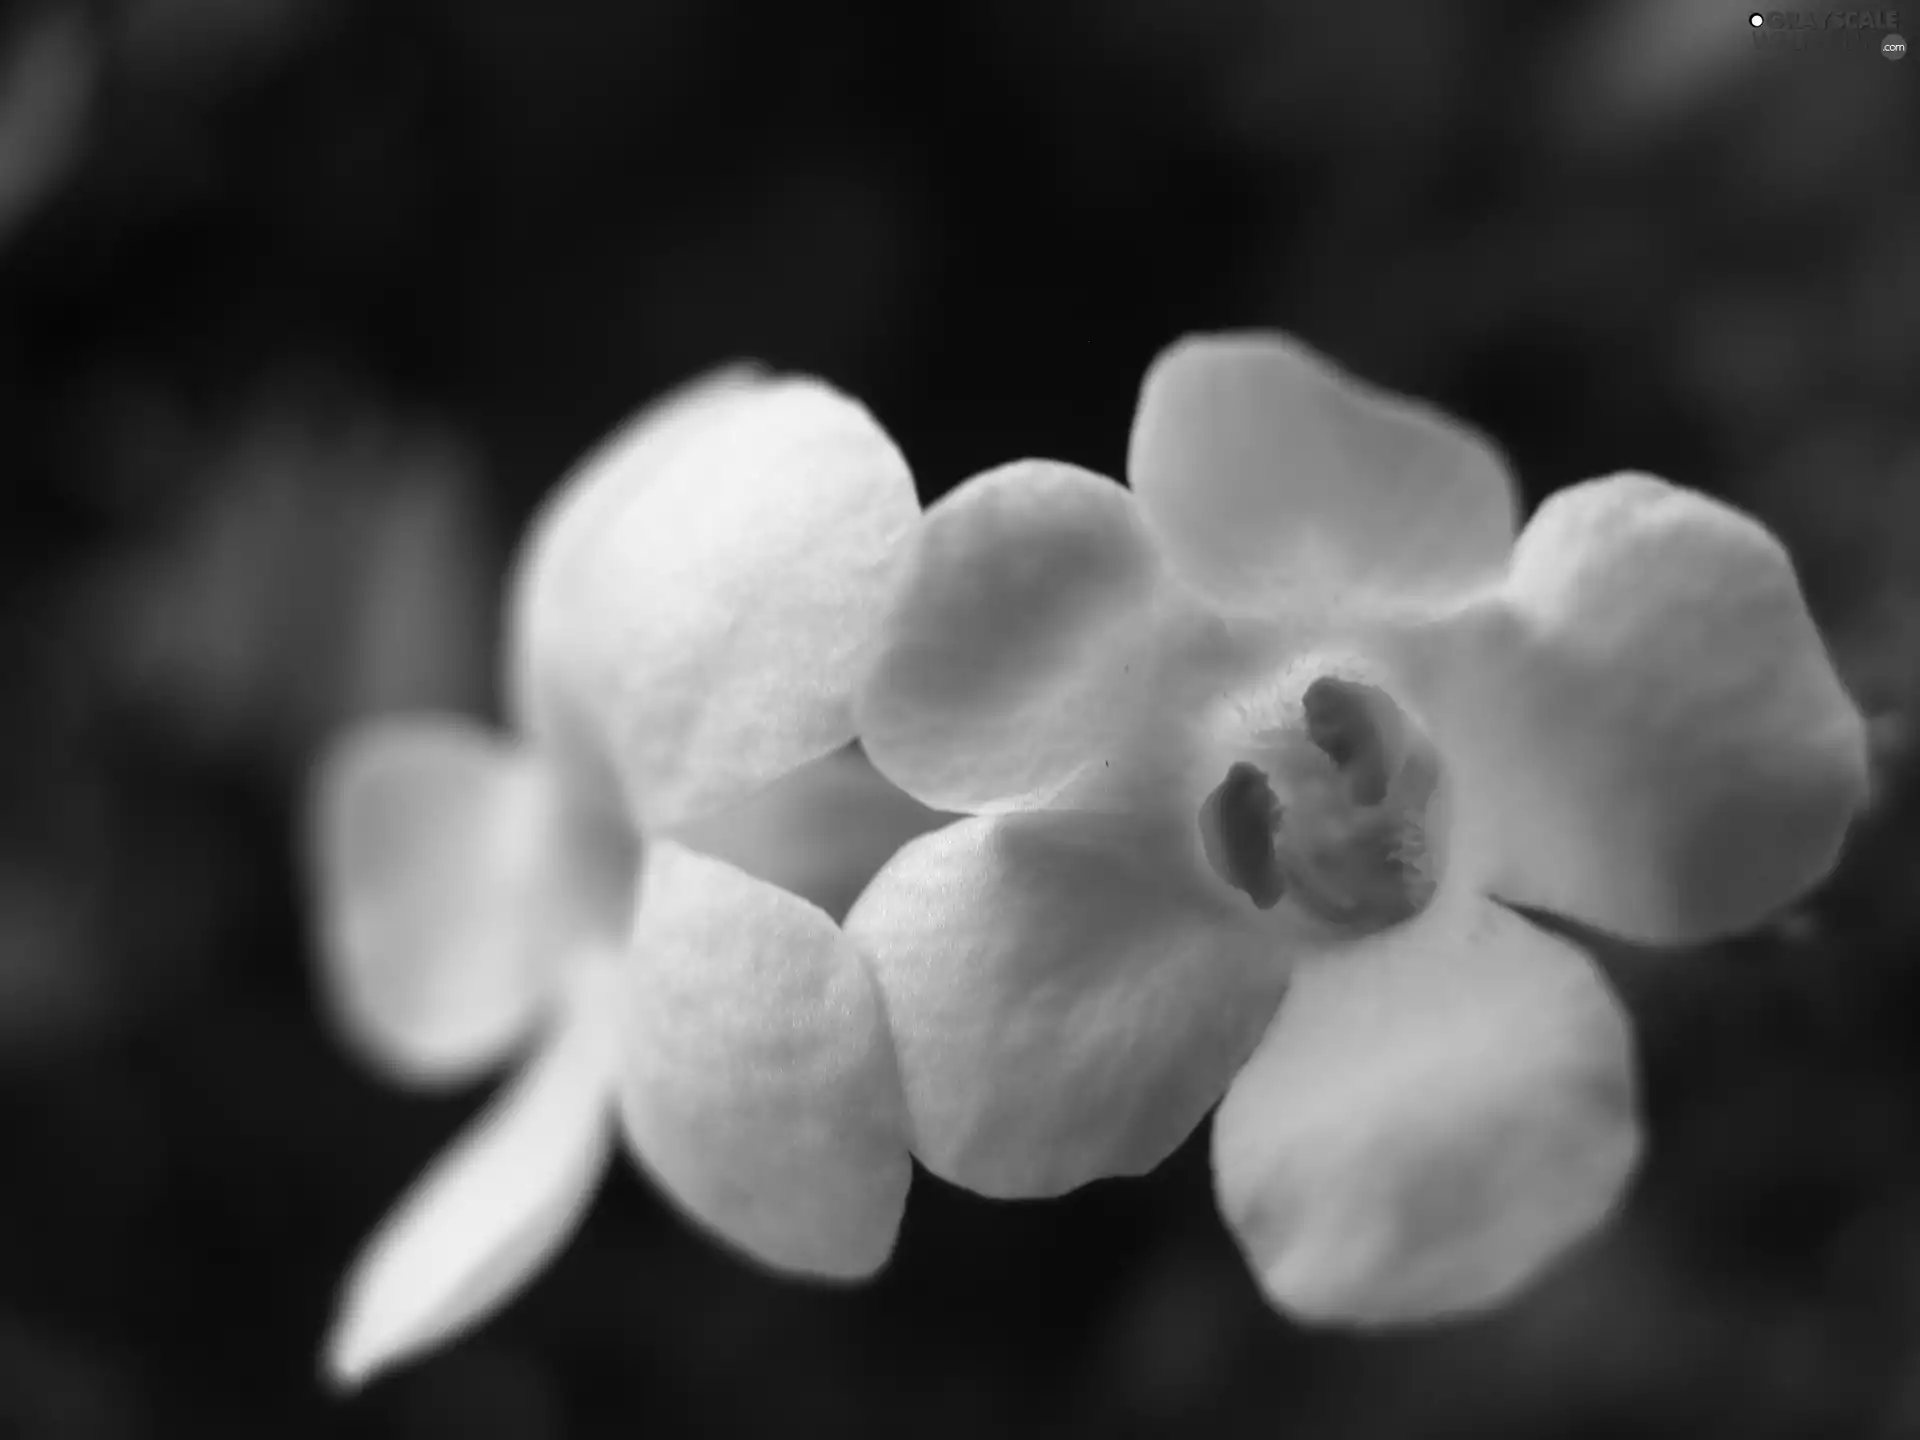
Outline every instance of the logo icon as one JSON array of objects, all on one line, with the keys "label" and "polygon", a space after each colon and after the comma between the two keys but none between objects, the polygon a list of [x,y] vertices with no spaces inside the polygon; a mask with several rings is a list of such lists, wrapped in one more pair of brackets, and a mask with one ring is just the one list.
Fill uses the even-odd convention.
[{"label": "logo icon", "polygon": [[1903,37],[1897,34],[1888,34],[1883,39],[1880,46],[1882,55],[1889,60],[1896,61],[1906,57],[1907,45]]}]

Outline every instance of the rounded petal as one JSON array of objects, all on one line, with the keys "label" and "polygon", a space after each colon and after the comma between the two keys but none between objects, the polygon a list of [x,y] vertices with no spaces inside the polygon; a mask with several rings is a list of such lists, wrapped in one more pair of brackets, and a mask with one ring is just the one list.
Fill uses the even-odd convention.
[{"label": "rounded petal", "polygon": [[1694,942],[1747,928],[1824,878],[1867,794],[1865,723],[1842,687],[1803,600],[1790,557],[1760,523],[1715,501],[1647,476],[1623,475],[1562,490],[1542,506],[1518,544],[1503,600],[1471,608],[1442,631],[1434,651],[1444,683],[1434,717],[1463,802],[1478,809],[1497,855],[1487,885],[1500,897],[1646,942]]},{"label": "rounded petal", "polygon": [[1102,1177],[1142,1173],[1156,1165],[1191,1132],[1254,1046],[1286,984],[1286,963],[1261,932],[1202,887],[1190,858],[1123,819],[1088,813],[969,818],[911,843],[884,867],[848,917],[848,934],[873,959],[894,1031],[919,1157],[934,1173],[982,1194],[1000,1197],[1050,1196]]},{"label": "rounded petal", "polygon": [[816,905],[838,923],[879,868],[905,842],[957,818],[925,807],[884,778],[855,746],[799,768],[738,805],[682,828],[674,837],[693,851],[713,856]]},{"label": "rounded petal", "polygon": [[1498,906],[1464,893],[1449,897],[1414,921],[1301,967],[1276,1020],[1216,1115],[1213,1144],[1216,1189],[1224,1216],[1269,1298],[1280,1307],[1306,1319],[1374,1324],[1432,1319],[1498,1304],[1603,1221],[1616,1203],[1640,1155],[1633,1066],[1626,1018],[1589,961],[1572,947]]},{"label": "rounded petal", "polygon": [[856,702],[862,742],[878,769],[921,801],[941,810],[998,813],[1088,801],[1089,790],[1138,765],[1143,744],[1166,751],[1180,748],[1170,732],[1199,715],[1229,677],[1247,671],[1268,644],[1219,620],[1164,577],[1126,490],[1092,473],[1050,461],[1022,461],[975,477],[930,508],[884,622],[875,662]]},{"label": "rounded petal", "polygon": [[422,715],[371,722],[346,733],[321,759],[313,781],[311,863],[323,993],[342,1033],[370,1062],[397,1078],[425,1084],[463,1080],[498,1061],[529,1032],[568,957],[606,934],[623,910],[630,862],[615,845],[574,826],[549,775],[528,751],[464,719]]},{"label": "rounded petal", "polygon": [[649,849],[623,982],[620,1115],[635,1158],[694,1219],[742,1251],[776,1270],[847,1280],[871,1274],[890,1256],[911,1176],[899,1079],[879,998],[862,959],[835,925],[811,904],[716,860],[666,840]]},{"label": "rounded petal", "polygon": [[348,1275],[325,1355],[325,1369],[334,1385],[356,1388],[377,1372],[451,1341],[493,1315],[533,1278],[578,1229],[605,1168],[612,1140],[611,1062],[603,1015],[581,1006],[446,1155],[437,1160],[384,1221]]},{"label": "rounded petal", "polygon": [[669,827],[726,805],[853,738],[851,694],[878,612],[919,511],[906,461],[864,408],[819,381],[765,380],[730,371],[642,413],[569,479],[528,546],[516,588],[512,683],[519,715],[566,758],[588,791],[608,786],[648,828]]},{"label": "rounded petal", "polygon": [[949,810],[1009,809],[1044,804],[1097,756],[1126,653],[1148,622],[1159,569],[1129,496],[1119,485],[1073,466],[1025,460],[976,476],[930,508],[884,624],[875,665],[857,700],[863,746],[884,772],[926,803]]},{"label": "rounded petal", "polygon": [[1158,356],[1145,378],[1131,437],[1127,472],[1162,552],[1180,577],[1214,602],[1233,611],[1270,613],[1316,607],[1356,594],[1419,601],[1458,593],[1498,578],[1515,530],[1515,488],[1502,460],[1484,438],[1422,404],[1372,388],[1343,372],[1299,342],[1278,334],[1241,333],[1187,337]]}]

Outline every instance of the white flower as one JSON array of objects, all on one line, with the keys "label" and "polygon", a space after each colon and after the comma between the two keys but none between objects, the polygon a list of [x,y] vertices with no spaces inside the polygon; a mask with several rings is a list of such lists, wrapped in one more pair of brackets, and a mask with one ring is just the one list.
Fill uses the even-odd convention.
[{"label": "white flower", "polygon": [[[878,832],[857,761],[825,760],[852,739],[850,694],[891,569],[919,514],[905,461],[864,409],[817,382],[733,371],[688,388],[645,412],[584,465],[537,524],[515,584],[509,651],[513,736],[445,717],[394,718],[351,732],[324,760],[316,780],[314,860],[327,996],[347,1035],[389,1074],[421,1083],[453,1083],[524,1051],[520,1072],[386,1220],[347,1279],[326,1365],[346,1385],[470,1328],[503,1303],[564,1243],[586,1209],[620,1132],[639,1163],[692,1218],[749,1256],[782,1271],[848,1279],[873,1272],[890,1254],[910,1176],[896,1063],[869,971],[827,913],[793,890],[840,907],[899,839],[927,828],[926,812],[878,797]],[[798,812],[845,821],[850,834],[793,832]]]},{"label": "white flower", "polygon": [[929,511],[859,706],[863,742],[880,770],[927,804],[975,816],[904,847],[856,904],[846,929],[874,957],[901,1058],[917,1153],[934,1172],[988,1195],[1036,1196],[1155,1166],[1223,1096],[1212,1138],[1221,1208],[1271,1299],[1301,1316],[1372,1322],[1430,1317],[1498,1302],[1609,1213],[1640,1152],[1630,1038],[1622,1011],[1584,955],[1500,902],[1554,912],[1640,941],[1691,942],[1748,927],[1822,878],[1864,796],[1864,731],[1807,614],[1788,555],[1758,522],[1709,499],[1636,474],[1578,484],[1545,502],[1516,541],[1513,484],[1486,443],[1421,406],[1370,390],[1280,337],[1217,336],[1176,344],[1148,372],[1130,442],[1131,492],[1071,466],[1029,460],[974,478]]}]

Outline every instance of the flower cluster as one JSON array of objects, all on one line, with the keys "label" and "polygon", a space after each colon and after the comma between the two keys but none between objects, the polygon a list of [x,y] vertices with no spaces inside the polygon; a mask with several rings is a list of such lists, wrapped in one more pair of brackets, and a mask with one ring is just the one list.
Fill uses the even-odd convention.
[{"label": "flower cluster", "polygon": [[[1127,486],[1063,463],[1024,460],[972,478],[920,515],[901,455],[862,409],[818,383],[730,372],[659,403],[590,460],[536,528],[515,586],[508,669],[513,739],[455,720],[390,720],[346,736],[318,774],[316,874],[329,992],[347,1035],[399,1077],[451,1081],[524,1050],[521,1074],[386,1223],[350,1277],[329,1359],[344,1382],[450,1337],[497,1306],[568,1236],[617,1142],[701,1226],[760,1263],[795,1274],[858,1278],[886,1261],[904,1208],[910,1161],[987,1196],[1038,1197],[1156,1166],[1217,1105],[1211,1142],[1220,1207],[1271,1301],[1299,1317],[1376,1324],[1455,1314],[1502,1301],[1606,1218],[1641,1153],[1627,1019],[1586,955],[1526,915],[1543,911],[1639,941],[1694,942],[1748,928],[1822,879],[1865,797],[1865,727],[1830,665],[1783,547],[1751,517],[1647,475],[1617,475],[1560,491],[1519,528],[1514,483],[1487,442],[1423,406],[1370,389],[1283,336],[1189,338],[1149,369],[1130,439]],[[870,763],[832,756],[857,735]]]},{"label": "flower cluster", "polygon": [[646,411],[585,463],[536,523],[513,588],[507,683],[514,733],[501,736],[457,717],[397,716],[347,733],[322,760],[315,783],[314,870],[327,996],[345,1034],[384,1071],[423,1084],[458,1082],[517,1054],[519,1073],[387,1219],[348,1278],[326,1365],[336,1383],[352,1384],[485,1318],[552,1255],[577,1226],[617,1144],[697,1223],[769,1268],[836,1279],[866,1276],[889,1256],[911,1173],[896,1059],[869,967],[834,922],[889,849],[933,819],[849,757],[852,693],[876,606],[919,512],[904,459],[863,409],[821,384],[738,371],[710,378]]}]

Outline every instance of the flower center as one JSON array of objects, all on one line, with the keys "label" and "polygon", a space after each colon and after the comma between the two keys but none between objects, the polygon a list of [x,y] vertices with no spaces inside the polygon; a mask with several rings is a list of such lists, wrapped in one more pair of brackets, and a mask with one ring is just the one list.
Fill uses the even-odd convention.
[{"label": "flower center", "polygon": [[1319,919],[1361,934],[1383,929],[1416,915],[1435,891],[1434,858],[1428,851],[1429,815],[1441,779],[1438,757],[1431,744],[1383,690],[1354,681],[1324,675],[1305,687],[1298,720],[1252,737],[1252,757],[1235,760],[1199,809],[1202,850],[1217,876],[1266,911],[1288,900]]}]

